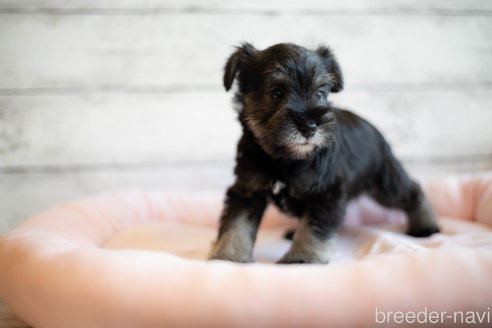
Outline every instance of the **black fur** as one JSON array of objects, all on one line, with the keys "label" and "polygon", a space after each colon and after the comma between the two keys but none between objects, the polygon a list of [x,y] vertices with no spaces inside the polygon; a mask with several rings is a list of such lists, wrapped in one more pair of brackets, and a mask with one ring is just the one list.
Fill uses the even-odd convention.
[{"label": "black fur", "polygon": [[[322,46],[314,52],[292,44],[279,44],[262,51],[257,50],[250,44],[243,44],[229,59],[225,67],[224,84],[227,91],[232,87],[234,80],[239,80],[236,98],[243,134],[238,144],[235,171],[236,181],[228,190],[217,243],[210,258],[247,262],[252,260],[250,251],[230,246],[231,242],[222,240],[224,235],[235,227],[240,214],[247,218],[241,225],[248,227],[249,236],[253,241],[267,202],[273,202],[283,211],[305,220],[307,230],[299,233],[295,247],[282,259],[281,263],[297,263],[326,262],[317,246],[322,245],[336,233],[342,222],[347,201],[366,191],[384,206],[401,208],[409,214],[409,233],[416,236],[426,236],[438,231],[433,215],[418,184],[411,180],[391,151],[390,147],[379,132],[370,123],[350,112],[335,107],[327,102],[328,92],[337,92],[343,90],[343,78],[339,64],[330,49]],[[234,231],[234,238],[246,238],[238,231]],[[304,248],[305,239],[311,243]]]}]

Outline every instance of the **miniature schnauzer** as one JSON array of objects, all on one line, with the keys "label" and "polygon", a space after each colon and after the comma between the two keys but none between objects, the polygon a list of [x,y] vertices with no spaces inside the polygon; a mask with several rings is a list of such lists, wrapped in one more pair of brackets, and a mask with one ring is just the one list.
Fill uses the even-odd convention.
[{"label": "miniature schnauzer", "polygon": [[420,237],[427,236],[439,231],[433,212],[419,185],[411,180],[391,151],[390,147],[378,130],[365,120],[351,112],[332,106],[327,100],[328,93],[342,91],[343,81],[340,67],[331,50],[323,45],[314,51],[292,44],[278,44],[261,51],[250,44],[244,43],[230,56],[225,67],[223,82],[226,90],[230,90],[236,78],[238,83],[236,95],[239,117],[243,132],[237,148],[235,172],[236,181],[227,191],[224,210],[221,217],[218,238],[213,247],[210,258],[238,262],[253,262],[253,248],[260,222],[267,204],[272,201],[281,210],[300,219],[292,239],[291,247],[278,263],[327,263],[333,251],[334,238],[343,221],[347,201],[363,193],[367,193],[383,206],[403,209],[408,217],[408,235]]}]

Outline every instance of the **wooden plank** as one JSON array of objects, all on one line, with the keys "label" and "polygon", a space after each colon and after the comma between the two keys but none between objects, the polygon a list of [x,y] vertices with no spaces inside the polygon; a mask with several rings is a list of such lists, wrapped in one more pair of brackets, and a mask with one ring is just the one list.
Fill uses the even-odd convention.
[{"label": "wooden plank", "polygon": [[[91,95],[0,97],[0,168],[10,168],[36,166],[91,165],[106,164],[207,162],[233,159],[240,131],[229,95],[224,92],[197,93],[190,94],[144,95]],[[453,92],[435,91],[431,92],[348,92],[330,96],[334,103],[351,109],[365,117],[381,129],[398,155],[410,159],[462,156],[492,155],[492,131],[489,127],[492,117],[492,91],[473,91]]]},{"label": "wooden plank", "polygon": [[380,93],[358,92],[334,94],[331,98],[335,104],[339,104],[353,110],[367,119],[380,129],[392,146],[395,153],[406,160],[435,159],[457,155],[473,156],[475,154],[490,156],[492,152],[492,132],[486,125],[492,121],[492,114],[489,109],[492,105],[492,91],[479,91],[447,92],[443,91],[423,92],[386,92]]},{"label": "wooden plank", "polygon": [[294,42],[315,48],[320,42],[326,42],[335,49],[345,73],[347,89],[395,84],[421,86],[424,90],[429,84],[485,85],[488,89],[492,80],[492,17],[470,17],[412,16],[398,15],[383,17],[372,15],[333,15],[329,17],[306,15],[224,15],[220,14],[200,15],[178,14],[165,16],[91,15],[74,15],[64,16],[48,15],[2,15],[0,22],[0,94],[13,94],[20,89],[35,94],[42,90],[52,88],[77,92],[77,88],[104,90],[114,88],[137,90],[173,89],[187,86],[196,89],[201,86],[220,88],[222,69],[226,59],[240,41],[252,41],[260,48],[283,41]]},{"label": "wooden plank", "polygon": [[[226,188],[233,180],[233,161],[225,161],[207,165],[182,165],[142,166],[130,168],[115,167],[73,171],[29,172],[14,174],[0,174],[0,205],[0,234],[15,227],[26,218],[57,204],[96,193],[117,190],[158,190],[181,191],[213,191],[224,192]],[[412,176],[420,179],[427,178],[435,178],[451,174],[466,173],[492,169],[492,160],[457,163],[453,162],[431,163],[404,163]]]},{"label": "wooden plank", "polygon": [[3,137],[0,143],[1,166],[86,164],[140,162],[176,162],[231,158],[240,130],[235,121],[235,113],[231,108],[229,96],[224,94],[173,94],[164,96],[128,95],[8,97],[0,98],[0,112],[3,117],[0,127],[0,133]]},{"label": "wooden plank", "polygon": [[51,9],[51,12],[64,13],[70,12],[69,10],[87,13],[88,9],[101,12],[137,13],[153,14],[167,11],[172,12],[180,10],[194,13],[204,11],[217,11],[221,12],[253,10],[260,13],[263,9],[268,13],[279,13],[305,11],[329,12],[372,13],[390,13],[396,11],[403,11],[407,14],[418,13],[430,13],[440,9],[466,11],[483,11],[492,10],[492,4],[487,0],[396,0],[392,1],[378,0],[367,1],[363,0],[330,1],[308,0],[300,1],[294,0],[272,0],[268,1],[258,0],[251,0],[247,1],[237,0],[222,1],[216,0],[209,1],[197,0],[168,0],[164,2],[160,0],[73,0],[69,1],[61,0],[0,0],[0,8],[9,9],[14,8],[35,11],[43,11],[43,9]]}]

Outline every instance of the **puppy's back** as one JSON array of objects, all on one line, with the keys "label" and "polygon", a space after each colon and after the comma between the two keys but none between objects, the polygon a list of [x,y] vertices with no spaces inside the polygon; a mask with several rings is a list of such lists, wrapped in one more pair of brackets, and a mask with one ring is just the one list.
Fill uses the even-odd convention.
[{"label": "puppy's back", "polygon": [[344,177],[353,186],[349,193],[355,196],[363,190],[370,188],[374,180],[374,172],[379,172],[388,156],[392,156],[390,147],[380,132],[370,123],[361,117],[350,111],[334,107],[332,109],[335,115],[337,122],[337,151]]}]

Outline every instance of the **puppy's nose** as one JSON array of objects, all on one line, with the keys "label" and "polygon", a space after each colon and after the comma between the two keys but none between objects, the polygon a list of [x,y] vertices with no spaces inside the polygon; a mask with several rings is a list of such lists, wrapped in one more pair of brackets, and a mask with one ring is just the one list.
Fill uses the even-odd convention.
[{"label": "puppy's nose", "polygon": [[311,121],[312,122],[306,122],[302,123],[299,127],[299,130],[304,137],[307,138],[311,138],[315,134],[317,129],[317,125],[316,123]]}]

